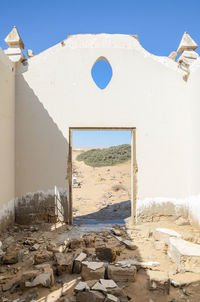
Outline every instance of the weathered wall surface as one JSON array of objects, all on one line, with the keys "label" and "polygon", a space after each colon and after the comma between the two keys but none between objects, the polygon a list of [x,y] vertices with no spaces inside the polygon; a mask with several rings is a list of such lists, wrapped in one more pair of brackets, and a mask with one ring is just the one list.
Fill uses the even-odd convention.
[{"label": "weathered wall surface", "polygon": [[14,131],[15,109],[14,103],[15,95],[15,87],[14,70],[12,64],[4,53],[0,47],[0,185],[0,231],[5,228],[8,224],[14,220],[14,208],[15,186],[15,175],[14,166],[15,154]]},{"label": "weathered wall surface", "polygon": [[[191,196],[198,194],[198,188],[194,184],[196,173],[195,161],[193,157],[195,136],[192,105],[193,101],[190,90],[191,85],[183,80],[183,72],[178,68],[176,63],[167,58],[156,57],[145,51],[134,37],[122,35],[79,35],[69,37],[63,44],[59,44],[28,60],[28,66],[22,66],[18,73],[16,81],[16,195],[21,196],[29,192],[52,189],[55,185],[62,188],[66,187],[67,156],[68,150],[68,127],[136,127],[137,156],[138,168],[138,190],[139,206],[149,205],[153,201],[185,201]],[[104,91],[97,88],[91,76],[91,69],[96,60],[103,56],[109,61],[113,70],[113,76],[109,85]],[[196,80],[198,87],[198,76]]]}]

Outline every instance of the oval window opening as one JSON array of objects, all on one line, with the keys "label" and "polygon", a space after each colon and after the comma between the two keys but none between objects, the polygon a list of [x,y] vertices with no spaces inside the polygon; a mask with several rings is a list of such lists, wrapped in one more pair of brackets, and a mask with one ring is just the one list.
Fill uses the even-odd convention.
[{"label": "oval window opening", "polygon": [[102,58],[103,59],[99,59],[94,65],[91,71],[92,77],[96,85],[101,89],[105,89],[109,83],[112,77],[112,69],[110,64],[109,63],[109,62]]}]

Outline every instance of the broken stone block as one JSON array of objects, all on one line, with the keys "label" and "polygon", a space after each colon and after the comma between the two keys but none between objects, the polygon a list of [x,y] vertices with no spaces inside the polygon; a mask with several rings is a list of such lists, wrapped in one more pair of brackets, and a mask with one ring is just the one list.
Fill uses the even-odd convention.
[{"label": "broken stone block", "polygon": [[88,262],[84,261],[86,262],[82,262],[82,270],[81,275],[83,280],[95,280],[104,279],[105,271],[104,263],[102,262]]},{"label": "broken stone block", "polygon": [[131,249],[129,250],[133,250],[137,249],[137,247],[134,243],[129,240],[123,240],[121,241],[125,244],[126,248]]},{"label": "broken stone block", "polygon": [[107,291],[106,287],[99,282],[98,282],[93,285],[92,290],[95,290],[103,292],[107,292]]},{"label": "broken stone block", "polygon": [[7,249],[7,250],[3,256],[3,263],[6,264],[15,264],[19,261],[20,261],[23,255],[24,249],[23,251],[19,245],[12,245],[14,246],[9,246]]},{"label": "broken stone block", "polygon": [[25,284],[26,287],[34,287],[40,285],[44,286],[45,287],[50,288],[52,284],[51,279],[51,274],[50,272],[48,273],[43,273],[39,275],[31,282],[28,282],[28,280]]},{"label": "broken stone block", "polygon": [[45,262],[49,262],[49,261],[53,260],[53,253],[49,251],[45,250],[44,250],[40,252],[38,252],[38,253],[34,255],[34,264],[41,264]]},{"label": "broken stone block", "polygon": [[122,267],[111,265],[109,265],[108,268],[108,278],[113,280],[116,282],[124,283],[125,282],[133,282],[135,281],[136,273],[137,270],[135,266],[126,267]]},{"label": "broken stone block", "polygon": [[178,271],[181,272],[190,271],[188,272],[200,273],[200,245],[189,242],[184,240],[180,238],[170,238],[169,245],[168,254],[172,261],[176,263],[178,268]]},{"label": "broken stone block", "polygon": [[60,275],[65,272],[66,273],[72,273],[72,269],[73,265],[74,255],[70,253],[66,254],[62,253],[56,253],[55,256],[56,261],[57,265],[57,271],[56,271],[58,275]]},{"label": "broken stone block", "polygon": [[104,261],[110,262],[114,262],[116,258],[116,251],[112,248],[103,247],[99,247],[94,251],[96,251],[96,255],[99,260]]},{"label": "broken stone block", "polygon": [[168,295],[170,290],[170,283],[169,278],[166,272],[156,271],[149,271],[148,274],[149,278],[148,283],[148,287],[150,291],[153,291],[158,294],[164,294]]},{"label": "broken stone block", "polygon": [[182,236],[179,233],[173,230],[165,228],[157,228],[153,234],[154,239],[158,241],[161,241],[168,245],[169,243],[169,238],[174,237],[180,238]]},{"label": "broken stone block", "polygon": [[78,257],[74,260],[73,271],[73,273],[80,274],[82,269],[82,262],[87,258],[87,254],[82,252],[81,252]]},{"label": "broken stone block", "polygon": [[31,251],[37,251],[39,249],[40,245],[37,243],[35,244],[28,249]]},{"label": "broken stone block", "polygon": [[9,247],[10,246],[15,244],[15,240],[14,237],[11,236],[7,237],[3,242],[3,246],[2,244],[3,250]]},{"label": "broken stone block", "polygon": [[104,279],[100,279],[100,283],[107,289],[109,288],[113,288],[117,287],[117,284],[112,280]]},{"label": "broken stone block", "polygon": [[71,239],[69,243],[69,247],[72,249],[77,249],[83,246],[83,239],[79,238],[80,239]]},{"label": "broken stone block", "polygon": [[107,294],[113,295],[114,296],[118,298],[120,302],[128,302],[128,298],[127,296],[122,289],[117,286],[118,287],[112,288],[108,288],[107,290]]},{"label": "broken stone block", "polygon": [[86,282],[84,282],[80,281],[76,286],[74,290],[76,292],[84,291],[85,290],[89,290],[90,288]]},{"label": "broken stone block", "polygon": [[60,253],[58,252],[63,253],[65,251],[66,247],[65,245],[58,245],[55,243],[52,242],[48,244],[47,249],[47,250],[55,253]]},{"label": "broken stone block", "polygon": [[100,293],[102,292],[95,291],[91,291],[87,292],[81,291],[83,292],[78,292],[76,298],[77,298],[77,302],[104,302],[105,298],[104,294]]},{"label": "broken stone block", "polygon": [[120,229],[112,228],[111,230],[113,234],[117,236],[121,236],[122,234],[121,230]]},{"label": "broken stone block", "polygon": [[95,247],[95,240],[96,236],[95,234],[91,234],[83,237],[84,243],[87,248]]},{"label": "broken stone block", "polygon": [[119,298],[113,295],[109,294],[107,294],[107,296],[105,300],[105,302],[120,302]]},{"label": "broken stone block", "polygon": [[41,265],[36,265],[33,270],[30,270],[23,273],[20,279],[20,285],[22,288],[25,284],[25,287],[34,287],[38,285],[44,286],[45,287],[49,287],[53,286],[54,282],[54,276],[53,271],[50,265],[51,264],[39,264]]}]

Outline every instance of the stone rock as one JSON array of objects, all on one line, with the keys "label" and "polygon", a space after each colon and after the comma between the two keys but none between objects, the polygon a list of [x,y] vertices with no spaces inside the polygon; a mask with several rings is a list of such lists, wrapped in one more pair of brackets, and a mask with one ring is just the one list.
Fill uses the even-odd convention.
[{"label": "stone rock", "polygon": [[24,252],[19,245],[12,245],[14,246],[9,246],[3,257],[3,263],[6,264],[15,264],[20,260],[21,260],[23,253]]},{"label": "stone rock", "polygon": [[181,288],[185,286],[189,286],[191,284],[196,284],[200,285],[200,274],[197,274],[189,272],[184,272],[186,273],[180,273],[173,275],[170,276],[170,280],[171,284],[175,287],[177,287]]},{"label": "stone rock", "polygon": [[49,251],[56,253],[63,253],[65,251],[66,247],[65,245],[58,245],[55,243],[52,242],[48,244],[47,249]]},{"label": "stone rock", "polygon": [[82,269],[82,261],[83,261],[87,258],[87,254],[82,252],[79,254],[79,255],[74,261],[73,269],[73,273],[80,274]]},{"label": "stone rock", "polygon": [[156,271],[148,271],[148,276],[149,278],[148,283],[148,287],[150,291],[153,291],[158,294],[164,294],[168,295],[170,290],[170,283],[169,278],[166,272]]},{"label": "stone rock", "polygon": [[133,282],[135,281],[136,273],[137,270],[135,266],[127,267],[124,268],[122,267],[111,265],[109,265],[108,268],[108,278],[113,280],[116,282],[124,283],[129,282]]},{"label": "stone rock", "polygon": [[50,265],[51,264],[39,264],[41,265],[36,265],[34,268],[34,270],[27,271],[23,273],[20,282],[20,284],[25,285],[25,287],[33,287],[39,285],[46,287],[49,287],[53,286],[54,282],[54,276],[53,271]]},{"label": "stone rock", "polygon": [[26,287],[34,287],[40,285],[44,286],[45,287],[50,288],[52,284],[51,278],[51,274],[50,272],[48,273],[43,273],[39,275],[31,282],[28,282],[28,280],[25,284]]},{"label": "stone rock", "polygon": [[71,253],[63,254],[65,253],[56,253],[55,256],[56,261],[57,265],[57,274],[60,275],[65,272],[66,273],[72,273],[73,263],[74,259],[74,255]]},{"label": "stone rock", "polygon": [[8,248],[10,246],[15,244],[15,240],[14,237],[10,236],[6,238],[3,242],[3,249]]},{"label": "stone rock", "polygon": [[86,281],[89,280],[95,280],[104,279],[105,272],[105,268],[103,263],[101,262],[82,262],[82,270],[81,275],[82,279]]},{"label": "stone rock", "polygon": [[180,238],[182,236],[179,233],[173,230],[165,228],[157,228],[153,234],[154,239],[158,241],[161,241],[168,245],[169,243],[169,238],[174,237]]},{"label": "stone rock", "polygon": [[84,282],[80,281],[76,286],[74,290],[76,292],[77,292],[85,290],[89,290],[90,288],[86,282]]},{"label": "stone rock", "polygon": [[37,243],[35,244],[28,249],[31,251],[37,251],[39,249],[40,245]]},{"label": "stone rock", "polygon": [[182,217],[180,217],[174,222],[179,226],[189,225],[190,224],[188,220]]},{"label": "stone rock", "polygon": [[78,302],[104,302],[105,298],[105,297],[102,293],[97,291],[92,291],[86,292],[82,291],[84,292],[78,292],[77,297],[76,295],[77,301]]},{"label": "stone rock", "polygon": [[122,234],[121,230],[120,229],[112,228],[111,230],[113,234],[117,236],[121,236]]},{"label": "stone rock", "polygon": [[105,302],[120,302],[119,298],[113,295],[109,294],[107,294],[107,296],[105,300]]},{"label": "stone rock", "polygon": [[88,235],[83,238],[85,246],[88,248],[95,247],[95,243],[96,235],[95,234],[91,234],[89,235]]},{"label": "stone rock", "polygon": [[117,284],[112,280],[104,279],[100,279],[100,283],[107,289],[109,288],[113,288],[117,287]]},{"label": "stone rock", "polygon": [[137,249],[137,247],[134,243],[129,240],[122,240],[122,241],[128,249],[133,250]]},{"label": "stone rock", "polygon": [[189,242],[184,240],[180,238],[170,238],[168,253],[168,254],[172,261],[176,263],[178,267],[178,271],[181,272],[190,271],[188,272],[200,273],[200,245]]},{"label": "stone rock", "polygon": [[121,301],[119,302],[128,302],[128,298],[127,296],[122,289],[117,286],[118,287],[112,288],[107,289],[107,294],[110,294],[116,297]]},{"label": "stone rock", "polygon": [[116,252],[113,248],[103,247],[99,247],[95,249],[97,258],[102,261],[113,262],[115,261],[116,257]]},{"label": "stone rock", "polygon": [[102,291],[103,292],[107,292],[107,291],[106,287],[99,282],[97,282],[97,284],[96,282],[92,288],[92,290]]},{"label": "stone rock", "polygon": [[45,262],[51,262],[49,261],[53,260],[53,253],[49,251],[45,250],[42,251],[34,255],[34,264],[41,264]]},{"label": "stone rock", "polygon": [[81,248],[83,245],[83,239],[79,238],[80,239],[71,239],[69,243],[69,247],[74,250],[75,249]]}]

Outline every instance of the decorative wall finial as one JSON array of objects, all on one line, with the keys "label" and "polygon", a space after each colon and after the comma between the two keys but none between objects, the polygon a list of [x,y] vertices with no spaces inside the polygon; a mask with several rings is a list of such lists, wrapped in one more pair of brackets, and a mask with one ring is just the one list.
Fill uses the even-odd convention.
[{"label": "decorative wall finial", "polygon": [[194,50],[198,47],[197,43],[193,40],[187,32],[185,32],[179,45],[177,52],[183,54],[179,57],[178,61],[179,67],[186,72],[185,80],[187,80],[189,76],[190,72],[190,66],[199,56]]},{"label": "decorative wall finial", "polygon": [[14,62],[15,63],[23,61],[25,59],[22,49],[24,49],[24,44],[20,36],[16,27],[15,25],[12,30],[5,39],[6,44],[9,46],[8,49],[5,50],[5,54],[7,54],[10,60]]}]

